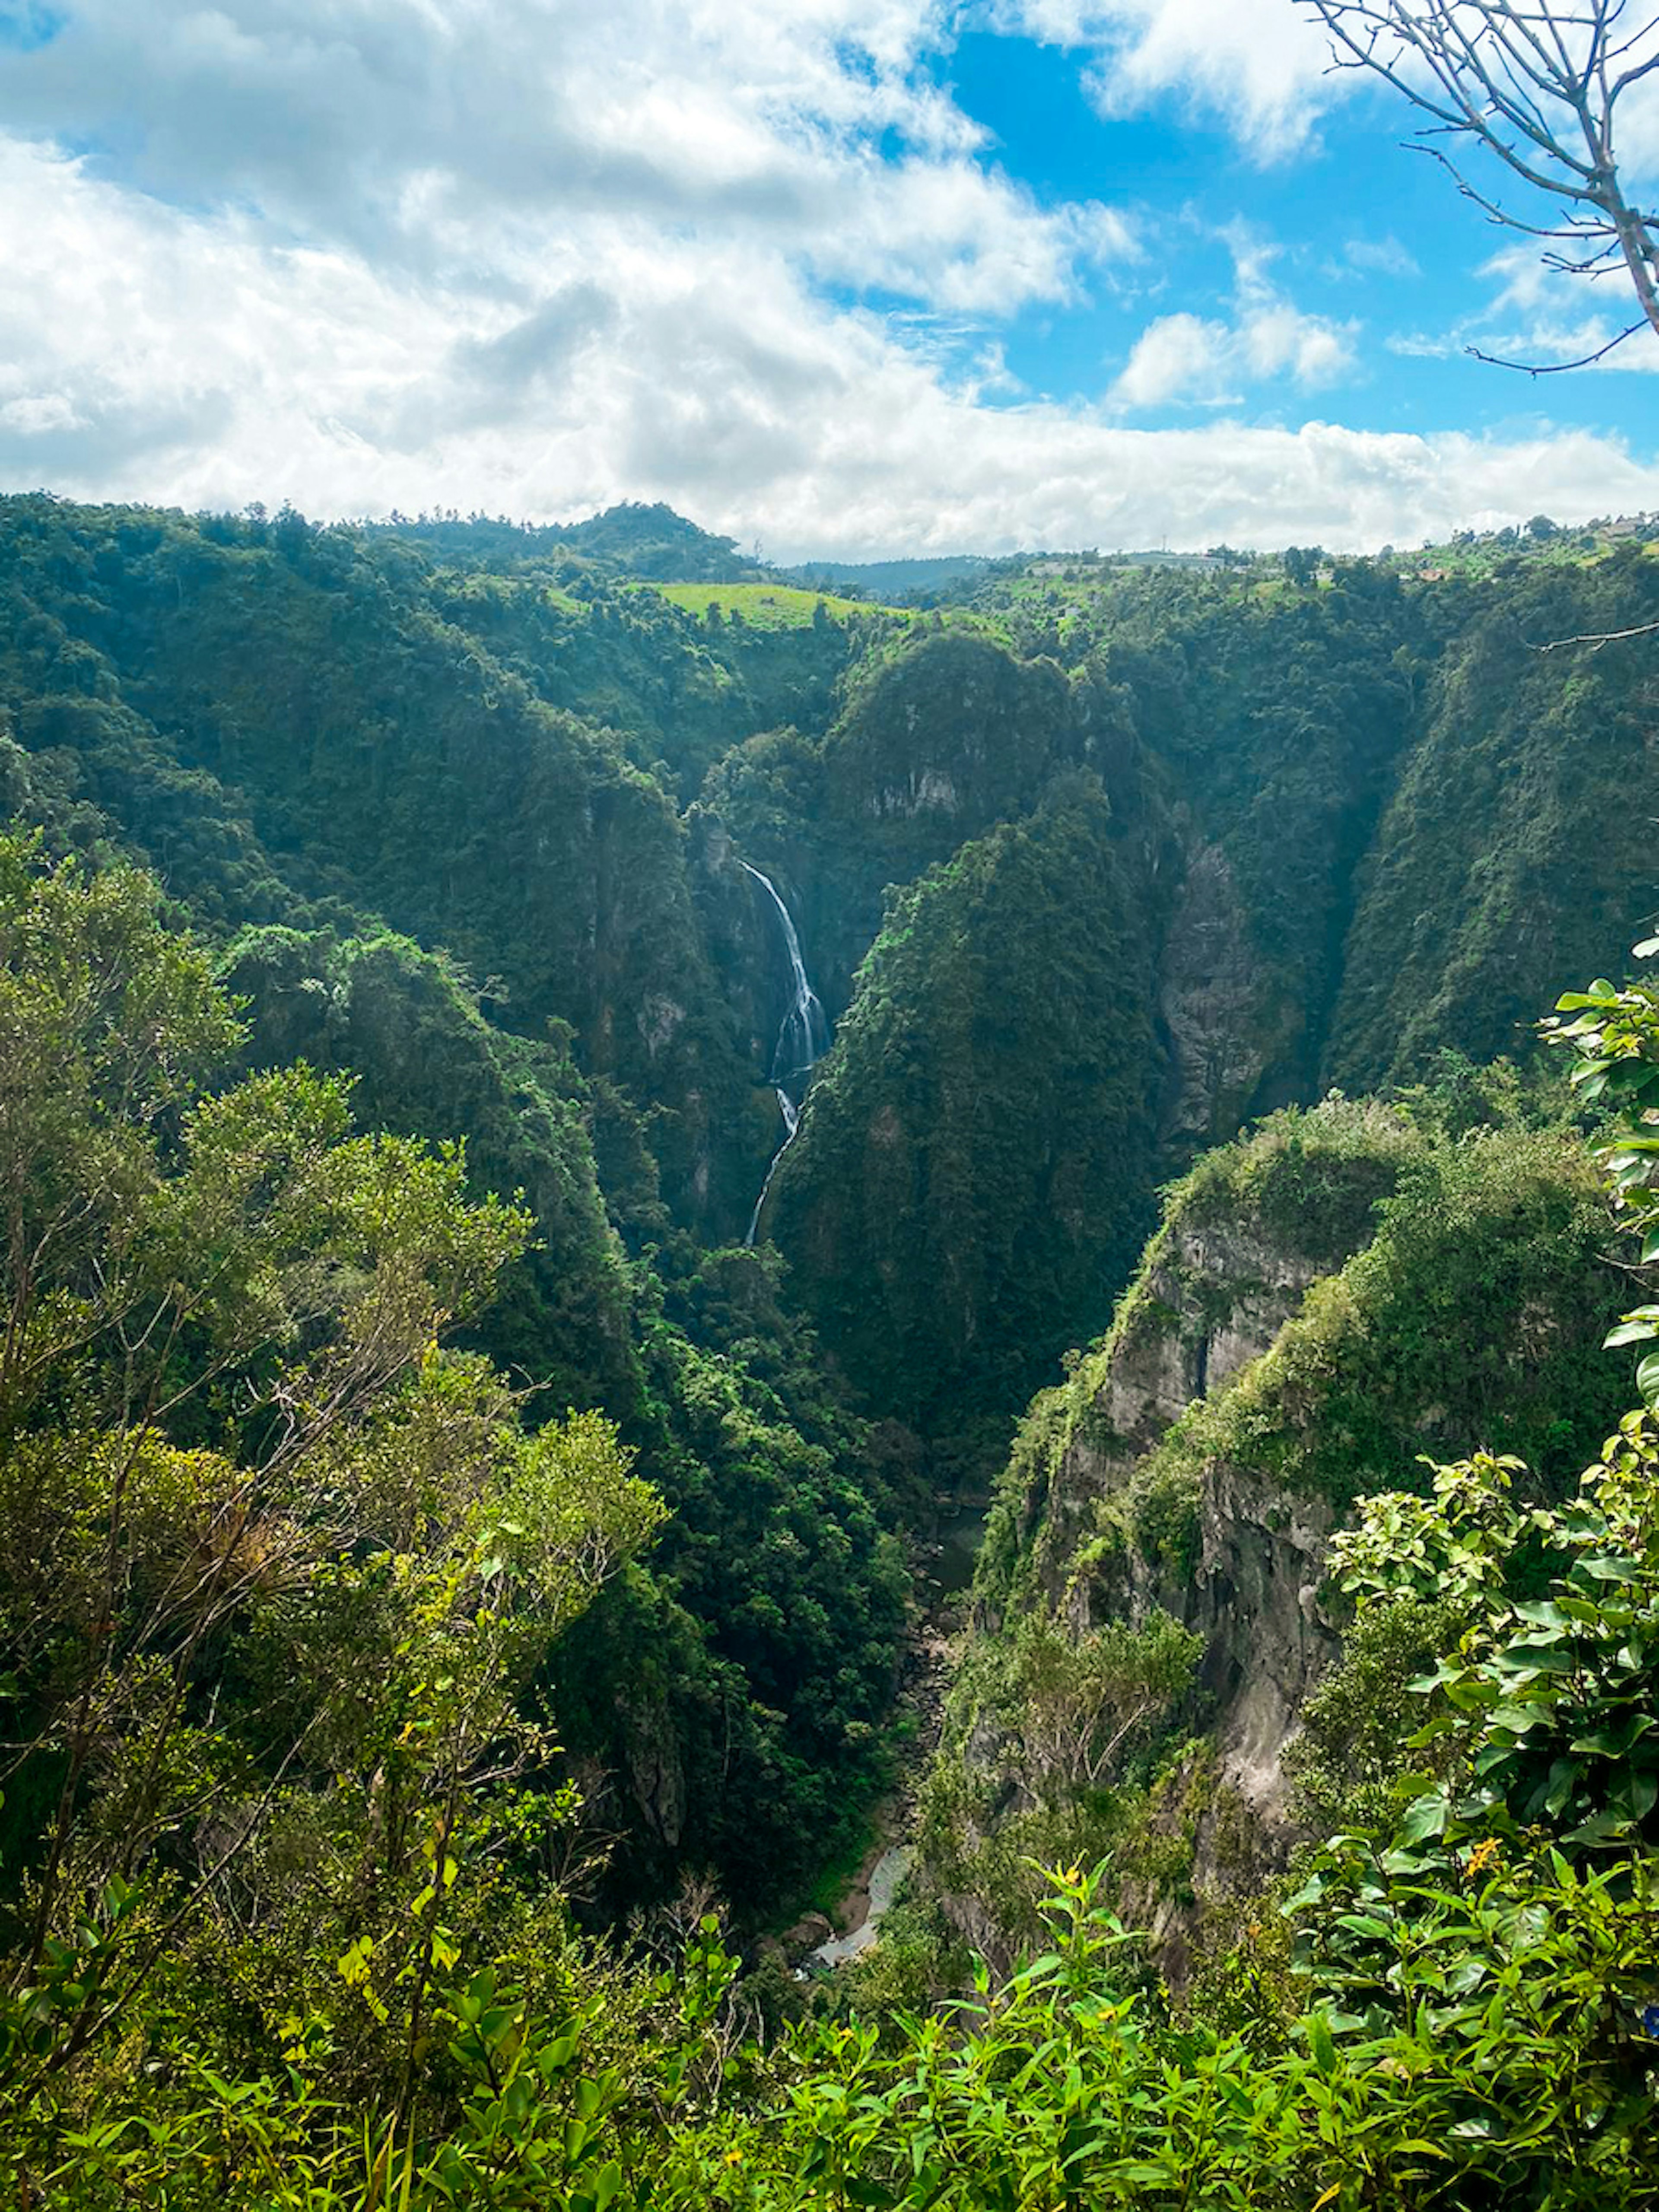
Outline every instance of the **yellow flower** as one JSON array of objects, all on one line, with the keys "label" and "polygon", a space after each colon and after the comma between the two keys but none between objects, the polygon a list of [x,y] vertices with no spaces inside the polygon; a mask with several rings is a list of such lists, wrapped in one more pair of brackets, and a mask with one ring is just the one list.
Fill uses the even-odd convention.
[{"label": "yellow flower", "polygon": [[1471,1851],[1466,1863],[1465,1872],[1468,1879],[1475,1880],[1501,1862],[1500,1846],[1496,1838],[1489,1838],[1483,1840]]}]

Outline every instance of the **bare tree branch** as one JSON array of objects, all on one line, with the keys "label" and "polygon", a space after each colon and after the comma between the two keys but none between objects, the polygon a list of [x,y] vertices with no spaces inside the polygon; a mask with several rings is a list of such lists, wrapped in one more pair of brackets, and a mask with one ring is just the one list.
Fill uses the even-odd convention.
[{"label": "bare tree branch", "polygon": [[1650,327],[1644,319],[1630,325],[1595,351],[1572,361],[1550,364],[1537,364],[1512,361],[1485,352],[1478,347],[1469,346],[1466,349],[1471,356],[1485,364],[1516,371],[1534,378],[1566,373],[1597,363],[1632,337]]},{"label": "bare tree branch", "polygon": [[[1659,9],[1646,8],[1634,27],[1626,27],[1626,0],[1298,0],[1320,18],[1330,38],[1333,70],[1361,70],[1381,79],[1431,122],[1415,145],[1446,167],[1462,191],[1497,224],[1527,236],[1571,240],[1589,250],[1579,259],[1547,255],[1547,266],[1593,276],[1621,263],[1648,326],[1659,335],[1659,254],[1653,216],[1630,201],[1620,180],[1613,135],[1613,110],[1625,92],[1659,70]],[[1490,155],[1534,191],[1570,206],[1565,231],[1516,216],[1471,183],[1444,149],[1425,142],[1437,136],[1458,139]],[[1572,366],[1600,361],[1610,347]]]},{"label": "bare tree branch", "polygon": [[1659,622],[1651,622],[1615,632],[1595,633],[1553,641],[1531,648],[1541,654],[1577,647],[1584,647],[1598,651],[1608,644],[1645,636],[1659,633]]}]

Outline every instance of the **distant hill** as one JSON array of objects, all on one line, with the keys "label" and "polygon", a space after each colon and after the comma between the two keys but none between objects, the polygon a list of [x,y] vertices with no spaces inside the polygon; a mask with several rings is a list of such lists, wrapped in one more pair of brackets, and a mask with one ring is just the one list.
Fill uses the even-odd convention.
[{"label": "distant hill", "polygon": [[606,575],[653,581],[740,582],[759,579],[770,572],[739,555],[733,539],[706,532],[661,503],[624,502],[580,523],[559,525],[527,525],[451,512],[410,518],[394,514],[388,521],[366,526],[371,533],[392,534],[427,544],[449,564],[503,570],[563,555],[571,556],[573,568],[588,567]]}]

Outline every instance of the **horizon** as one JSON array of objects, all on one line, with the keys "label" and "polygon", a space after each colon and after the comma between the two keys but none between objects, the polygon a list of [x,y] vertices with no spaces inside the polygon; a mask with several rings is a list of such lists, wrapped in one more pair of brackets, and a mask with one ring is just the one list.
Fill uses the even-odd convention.
[{"label": "horizon", "polygon": [[781,581],[801,571],[974,562],[990,568],[1042,561],[1098,563],[1205,562],[1224,551],[1252,561],[1272,561],[1292,550],[1312,551],[1336,559],[1405,561],[1468,544],[1483,544],[1511,533],[1518,545],[1536,546],[1548,538],[1534,538],[1527,526],[1541,518],[1563,537],[1629,524],[1651,526],[1659,533],[1659,508],[1622,510],[1575,518],[1548,514],[1539,509],[1518,523],[1496,523],[1480,529],[1461,523],[1441,537],[1409,544],[1352,547],[1301,546],[1292,540],[1238,544],[1218,539],[1208,544],[1026,544],[994,551],[970,545],[943,546],[921,553],[878,549],[857,556],[810,550],[787,557],[769,552],[750,532],[718,528],[663,500],[623,495],[604,507],[566,518],[535,518],[447,507],[410,513],[314,514],[290,501],[277,508],[256,496],[240,507],[186,506],[149,500],[84,498],[46,486],[0,488],[0,501],[40,498],[69,507],[146,511],[192,521],[275,522],[286,508],[310,528],[359,530],[472,527],[568,534],[627,511],[664,511],[706,538],[730,546],[734,557],[775,573]]}]

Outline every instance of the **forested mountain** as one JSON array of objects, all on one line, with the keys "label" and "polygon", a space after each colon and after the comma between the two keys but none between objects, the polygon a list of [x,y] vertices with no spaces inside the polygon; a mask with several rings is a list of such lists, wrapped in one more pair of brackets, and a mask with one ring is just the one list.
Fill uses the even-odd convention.
[{"label": "forested mountain", "polygon": [[[393,2136],[487,2102],[531,2052],[584,2206],[635,2187],[647,2109],[707,2128],[636,2203],[896,2203],[894,2173],[836,2133],[834,2060],[814,2128],[842,2195],[744,2197],[727,2166],[763,2154],[720,2093],[730,1971],[697,1885],[753,1940],[857,1853],[895,1765],[895,1697],[916,1626],[918,1553],[960,1502],[997,1492],[920,1837],[925,1897],[866,1981],[875,2008],[932,1991],[961,1935],[1011,1967],[1057,1915],[1079,1977],[1113,1907],[1156,1928],[1173,1978],[1252,1973],[1288,2020],[1285,1957],[1216,1936],[1306,1835],[1399,1814],[1407,1675],[1520,1634],[1477,1531],[1505,1528],[1533,1614],[1585,1547],[1652,1566],[1645,1507],[1567,1504],[1629,1392],[1601,1340],[1632,1298],[1580,1127],[1532,1052],[1535,1024],[1565,987],[1624,974],[1651,890],[1659,663],[1648,641],[1542,650],[1659,619],[1659,567],[1644,546],[1534,545],[1463,562],[1258,561],[1194,570],[1048,559],[930,572],[926,610],[818,596],[659,507],[551,531],[445,515],[362,527],[75,507],[42,495],[0,500],[0,1092],[11,1310],[0,1366],[0,1458],[27,1558],[0,1577],[0,1671],[15,1727],[0,1836],[21,2007],[0,2055],[40,2096],[103,2034],[100,1977],[142,1955],[156,2049],[216,1991],[211,2065],[247,2072],[276,2021],[293,2097],[334,2065],[347,2104]],[[1389,1613],[1388,1666],[1325,1587],[1334,1558],[1363,1623],[1405,1601],[1378,1561],[1421,1500],[1425,1457],[1461,1464],[1455,1603]],[[1211,2052],[1274,2106],[1273,2190],[1289,2204],[1309,2094],[1237,1983],[1221,1990]],[[689,1984],[581,1946],[679,1894]],[[1326,1930],[1317,2002],[1351,2039],[1380,2028]],[[514,1974],[560,2027],[539,2047],[480,1980],[453,1998],[465,1972]],[[832,1042],[809,1069],[787,1017],[810,988]],[[1335,1531],[1379,1491],[1395,1519],[1346,1554]],[[1344,1732],[1385,1677],[1388,1742]],[[1460,1737],[1415,1793],[1497,1752]],[[1637,1016],[1608,1060],[1653,1057]],[[1045,1893],[1038,1864],[1098,1864]],[[1006,2000],[1042,2009],[1058,1965]],[[776,1974],[743,2002],[791,2008]]]},{"label": "forested mountain", "polygon": [[[775,1899],[807,1880],[826,1825],[872,1782],[877,1725],[890,1696],[904,1578],[853,1416],[822,1375],[799,1325],[778,1310],[768,1256],[702,1257],[745,1220],[772,1147],[776,1106],[756,1078],[780,985],[769,926],[714,824],[690,828],[645,760],[756,714],[749,685],[807,720],[851,648],[846,631],[810,625],[787,639],[692,619],[583,565],[572,599],[543,575],[436,572],[411,534],[313,532],[294,518],[224,526],[29,500],[9,508],[5,561],[8,804],[58,848],[143,859],[220,945],[228,981],[250,1000],[253,1064],[301,1058],[356,1077],[360,1109],[377,1125],[468,1139],[477,1188],[525,1191],[538,1225],[479,1340],[545,1395],[548,1410],[601,1405],[617,1418],[678,1510],[669,1548],[607,1594],[586,1632],[611,1638],[623,1662],[565,1712],[571,1751],[623,1778],[665,1769],[660,1786],[620,1784],[634,1844],[616,1878],[647,1885],[682,1862],[717,1864],[735,1894]],[[597,718],[621,691],[633,722],[618,731]],[[774,1507],[795,1534],[748,1540]],[[690,1787],[713,1759],[724,1789]],[[501,557],[487,525],[477,551]],[[453,617],[474,605],[478,634]]]},{"label": "forested mountain", "polygon": [[[1103,1329],[1153,1217],[1153,1191],[1191,1150],[1279,1103],[1407,1079],[1449,1044],[1481,1058],[1518,1048],[1558,980],[1613,966],[1647,893],[1641,811],[1609,803],[1645,774],[1656,678],[1640,650],[1544,656],[1532,644],[1650,616],[1659,574],[1640,551],[1423,586],[1384,565],[1340,562],[1328,580],[1083,567],[995,571],[946,617],[761,609],[757,573],[662,509],[627,509],[568,532],[439,520],[363,530],[71,507],[39,496],[0,509],[8,805],[59,848],[129,853],[223,946],[229,981],[249,998],[255,1063],[303,1058],[355,1073],[370,1120],[435,1137],[465,1133],[478,1188],[525,1190],[539,1224],[484,1340],[559,1404],[602,1405],[625,1422],[679,1513],[646,1605],[690,1603],[701,1628],[653,1620],[634,1644],[718,1629],[708,1680],[618,1700],[652,1747],[621,1747],[597,1698],[586,1743],[623,1770],[670,1758],[652,1861],[683,1852],[777,1894],[801,1874],[781,1838],[813,1830],[805,1804],[874,1725],[890,1685],[900,1584],[872,1522],[898,1504],[859,1439],[858,1414],[887,1424],[888,1463],[982,1482],[1020,1403],[1065,1348]],[[767,1073],[787,980],[776,921],[739,860],[769,871],[796,916],[815,984],[841,1034],[776,1179],[766,1222],[838,1381],[777,1304],[769,1260],[723,1262],[750,1288],[714,1291],[700,1254],[739,1238],[780,1133]],[[848,1547],[834,1603],[876,1612],[842,1652],[786,1554],[752,1556],[741,1532],[781,1479],[805,1522]],[[775,1804],[783,1824],[763,1860],[723,1844],[676,1762],[733,1702],[760,1727],[734,1771],[735,1834]],[[717,586],[696,613],[640,580],[668,569]]]}]

